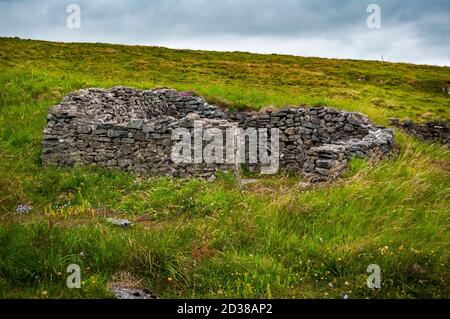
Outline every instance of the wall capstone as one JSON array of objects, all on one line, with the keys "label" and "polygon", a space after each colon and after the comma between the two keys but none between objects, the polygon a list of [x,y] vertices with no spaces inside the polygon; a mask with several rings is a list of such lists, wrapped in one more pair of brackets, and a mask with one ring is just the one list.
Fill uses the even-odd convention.
[{"label": "wall capstone", "polygon": [[[233,112],[208,103],[204,98],[187,93],[170,89],[148,90],[140,90],[123,87],[115,87],[109,90],[97,89],[80,90],[67,95],[60,104],[50,108],[43,136],[43,165],[70,166],[84,164],[93,164],[136,172],[145,175],[212,178],[217,171],[238,171],[240,166],[236,162],[181,164],[174,163],[171,156],[174,141],[172,134],[176,128],[185,128],[193,132],[195,121],[201,121],[204,128],[217,128],[223,131],[229,128],[263,128],[267,129],[278,128],[280,133],[280,167],[287,171],[296,172],[314,181],[326,180],[337,177],[345,170],[348,160],[353,157],[369,157],[388,154],[394,146],[394,134],[392,130],[377,126],[370,122],[367,117],[359,113],[353,113],[325,107],[301,108],[287,107],[277,111],[255,112]],[[248,168],[253,171],[260,170],[260,165],[247,163]],[[212,137],[202,136],[205,143]]]}]

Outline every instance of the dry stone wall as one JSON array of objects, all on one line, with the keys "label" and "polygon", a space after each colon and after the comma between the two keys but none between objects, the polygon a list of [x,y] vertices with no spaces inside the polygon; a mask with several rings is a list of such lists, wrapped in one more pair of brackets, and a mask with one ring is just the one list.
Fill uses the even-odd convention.
[{"label": "dry stone wall", "polygon": [[[348,160],[353,156],[368,157],[387,153],[392,149],[394,142],[393,131],[373,124],[364,115],[322,107],[309,108],[305,107],[287,107],[278,111],[254,112],[234,112],[207,103],[204,98],[185,92],[179,92],[170,89],[150,90],[146,91],[122,87],[116,87],[108,90],[96,89],[81,90],[66,96],[60,104],[50,108],[43,136],[43,151],[42,160],[45,165],[70,166],[84,164],[92,164],[138,172],[145,175],[165,175],[177,177],[194,177],[212,178],[217,171],[238,171],[240,166],[236,161],[220,163],[191,163],[179,164],[174,162],[171,155],[175,140],[172,135],[177,128],[185,128],[193,132],[195,121],[201,121],[204,128],[216,128],[223,131],[232,128],[279,129],[280,157],[280,169],[296,172],[315,180],[329,179],[338,176],[345,168]],[[250,170],[259,170],[261,165],[247,163]],[[211,138],[206,134],[201,136],[205,146]]]},{"label": "dry stone wall", "polygon": [[391,124],[401,129],[407,133],[415,136],[421,139],[431,141],[437,141],[445,145],[450,148],[450,124],[444,121],[440,121],[428,122],[420,124],[419,123],[415,123],[409,120],[405,121],[401,121],[397,119],[391,119]]}]

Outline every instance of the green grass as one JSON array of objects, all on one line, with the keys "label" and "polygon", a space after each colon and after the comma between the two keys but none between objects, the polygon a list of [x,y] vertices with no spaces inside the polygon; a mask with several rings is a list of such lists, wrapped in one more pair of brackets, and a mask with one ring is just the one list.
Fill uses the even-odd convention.
[{"label": "green grass", "polygon": [[[450,97],[441,91],[450,79],[450,68],[359,61],[306,58],[288,56],[172,50],[162,48],[121,46],[102,44],[67,44],[0,38],[0,298],[110,298],[108,284],[125,276],[165,298],[205,298],[228,297],[337,298],[345,293],[354,298],[449,298],[449,259],[450,155],[448,149],[416,140],[396,131],[397,153],[379,162],[353,161],[346,175],[336,183],[303,189],[296,176],[265,177],[241,191],[233,176],[222,174],[215,183],[157,178],[146,180],[121,172],[92,167],[81,167],[74,169],[41,167],[41,138],[48,107],[58,103],[65,94],[81,88],[123,85],[140,88],[171,87],[204,95],[212,102],[236,108],[259,109],[269,105],[324,104],[343,109],[363,112],[378,123],[387,124],[389,116],[417,120],[450,120]],[[366,287],[366,267],[377,263],[382,269],[382,289],[374,292]],[[66,287],[66,266],[78,263],[82,270],[83,288],[71,290]],[[132,229],[118,229],[106,223],[105,216],[126,217],[134,222]],[[33,205],[32,212],[24,216],[14,212],[18,204]],[[415,263],[426,271],[421,275],[411,270]]]}]

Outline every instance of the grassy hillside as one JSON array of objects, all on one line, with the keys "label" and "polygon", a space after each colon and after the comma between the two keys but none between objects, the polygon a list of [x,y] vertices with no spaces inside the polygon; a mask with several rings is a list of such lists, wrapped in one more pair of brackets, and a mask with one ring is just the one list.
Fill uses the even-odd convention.
[{"label": "grassy hillside", "polygon": [[[415,120],[450,119],[450,96],[441,90],[450,83],[450,68],[386,63],[294,57],[290,56],[172,50],[161,48],[99,44],[67,44],[0,38],[0,297],[63,298],[82,297],[87,298],[112,297],[107,285],[114,281],[146,287],[161,297],[230,297],[337,298],[343,294],[356,298],[449,298],[449,259],[450,155],[447,148],[422,142],[396,131],[398,150],[392,157],[375,163],[355,159],[345,177],[333,184],[308,187],[298,183],[298,177],[282,175],[264,178],[241,191],[233,177],[225,174],[212,184],[197,180],[186,181],[163,178],[144,180],[125,173],[92,167],[72,169],[42,167],[40,163],[41,138],[48,107],[58,103],[66,93],[82,88],[123,85],[139,88],[169,87],[198,93],[213,102],[235,108],[260,108],[270,105],[326,104],[337,108],[363,112],[379,124],[386,124],[389,117],[409,118]],[[82,266],[83,289],[66,289],[66,267],[72,263]],[[366,267],[377,263],[382,269],[382,289],[374,292],[366,287]],[[135,223],[131,229],[118,229],[106,223],[105,216],[126,217]],[[31,213],[19,214],[15,208],[22,203],[33,206]]]}]

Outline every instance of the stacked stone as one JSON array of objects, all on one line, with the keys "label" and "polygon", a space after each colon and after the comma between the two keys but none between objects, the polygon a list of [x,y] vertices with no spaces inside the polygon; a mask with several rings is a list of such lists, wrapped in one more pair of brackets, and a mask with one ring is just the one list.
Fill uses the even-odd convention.
[{"label": "stacked stone", "polygon": [[[227,163],[215,163],[177,164],[172,161],[171,154],[173,144],[172,135],[174,129],[182,127],[193,130],[193,120],[201,120],[204,128],[216,127],[223,131],[230,127],[249,128],[280,129],[280,165],[282,169],[297,172],[320,180],[338,176],[345,169],[348,159],[354,156],[369,157],[375,152],[385,154],[391,150],[394,142],[392,130],[375,126],[364,115],[322,107],[310,108],[304,107],[298,108],[288,107],[275,112],[258,113],[254,112],[231,112],[209,104],[202,98],[186,92],[179,92],[169,89],[145,91],[121,87],[117,87],[109,90],[93,89],[83,90],[67,95],[61,104],[50,109],[43,137],[43,164],[68,166],[80,164],[93,164],[138,172],[147,175],[167,175],[177,177],[189,177],[194,176],[210,178],[218,171],[236,170],[238,165]],[[259,165],[249,165],[249,169],[260,169]],[[208,138],[204,135],[203,139],[207,144]]]},{"label": "stacked stone", "polygon": [[[281,166],[290,171],[302,172],[308,175],[317,175],[324,178],[329,178],[339,174],[349,158],[356,156],[361,157],[368,157],[376,150],[386,153],[391,150],[394,142],[393,131],[385,128],[374,126],[364,115],[323,107],[315,108],[285,108],[276,112],[269,112],[265,114],[257,113],[238,113],[239,126],[243,128],[253,127],[260,128],[278,128],[280,132]],[[316,149],[321,150],[316,153]]]},{"label": "stacked stone", "polygon": [[320,180],[332,178],[335,178],[340,175],[346,166],[348,158],[348,154],[346,151],[346,147],[342,145],[330,144],[326,144],[321,146],[313,147],[306,151],[307,156],[303,168],[304,174],[314,180]]},{"label": "stacked stone", "polygon": [[[193,128],[193,123],[185,118],[178,120],[171,116],[164,116],[151,120],[132,120],[125,126],[118,126],[114,124],[108,124],[78,123],[77,129],[65,129],[61,122],[67,119],[51,115],[48,123],[54,123],[51,130],[47,127],[44,134],[44,145],[43,158],[45,164],[56,164],[62,166],[71,166],[79,164],[93,164],[137,172],[147,175],[186,177],[196,176],[208,179],[212,177],[217,170],[224,171],[233,171],[235,167],[234,163],[213,164],[205,163],[196,164],[174,163],[172,159],[172,136],[173,130],[180,127]],[[205,129],[216,127],[222,130],[232,126],[226,121],[203,119],[202,122]],[[203,136],[203,144],[209,141],[207,136]]]},{"label": "stacked stone", "polygon": [[450,126],[447,122],[441,121],[427,122],[422,124],[418,124],[411,121],[404,121],[402,122],[397,119],[392,119],[391,124],[403,130],[408,133],[418,137],[425,140],[433,141],[437,141],[445,145],[450,148]]}]

